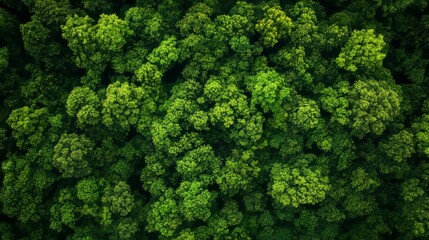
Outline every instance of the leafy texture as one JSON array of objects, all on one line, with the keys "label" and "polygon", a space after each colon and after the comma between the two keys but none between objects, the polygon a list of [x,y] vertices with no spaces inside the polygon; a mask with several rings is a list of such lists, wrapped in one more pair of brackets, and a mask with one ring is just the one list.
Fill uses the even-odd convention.
[{"label": "leafy texture", "polygon": [[280,1],[276,0],[193,0],[185,1],[163,0],[0,0],[0,238],[30,240],[57,239],[77,240],[120,239],[234,240],[333,239],[429,239],[429,18],[427,0],[325,0]]}]

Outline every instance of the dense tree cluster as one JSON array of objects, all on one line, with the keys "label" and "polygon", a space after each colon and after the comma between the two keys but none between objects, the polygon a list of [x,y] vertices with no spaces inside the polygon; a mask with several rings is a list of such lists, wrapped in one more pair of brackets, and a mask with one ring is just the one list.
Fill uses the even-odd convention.
[{"label": "dense tree cluster", "polygon": [[68,239],[72,240],[119,239],[262,239],[429,239],[429,6],[426,0],[320,0],[232,0],[0,0],[0,165],[0,239]]}]

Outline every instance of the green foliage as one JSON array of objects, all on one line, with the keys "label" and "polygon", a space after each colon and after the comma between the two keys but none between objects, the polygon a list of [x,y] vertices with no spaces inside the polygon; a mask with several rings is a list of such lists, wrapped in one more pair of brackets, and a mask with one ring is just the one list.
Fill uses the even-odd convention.
[{"label": "green foliage", "polygon": [[350,96],[352,103],[351,115],[352,119],[351,124],[353,131],[356,135],[361,137],[365,134],[370,132],[381,135],[385,129],[387,124],[391,121],[399,114],[401,99],[399,91],[389,83],[384,81],[371,80],[366,81],[362,80],[355,82],[350,92]]},{"label": "green foliage", "polygon": [[374,29],[364,29],[357,31],[358,30],[353,31],[351,36],[345,45],[341,50],[340,55],[336,58],[336,62],[339,67],[349,71],[354,72],[358,70],[369,71],[373,71],[381,67],[386,54],[382,52],[386,44],[385,43],[382,35],[376,35]]},{"label": "green foliage", "polygon": [[233,201],[228,201],[223,208],[222,207],[221,213],[227,220],[228,221],[228,225],[232,226],[236,226],[240,224],[241,223],[243,218],[243,214],[239,211],[239,206],[237,202]]},{"label": "green foliage", "polygon": [[[420,84],[424,82],[427,77],[425,74],[427,69],[425,69],[429,62],[428,60],[422,57],[422,52],[418,50],[411,53],[407,53],[405,49],[397,49],[395,52],[395,58],[397,59],[395,62],[397,65],[395,70],[402,72],[413,82]],[[396,63],[399,62],[403,64]]]},{"label": "green foliage", "polygon": [[0,151],[5,148],[5,143],[7,139],[6,134],[6,130],[2,128],[0,128]]},{"label": "green foliage", "polygon": [[225,165],[222,167],[220,175],[217,177],[216,181],[220,188],[223,193],[228,193],[231,195],[236,194],[238,191],[243,190],[251,189],[254,178],[258,177],[260,170],[258,166],[258,161],[254,159],[254,154],[250,151],[245,151],[241,152],[238,150],[234,150],[230,158],[226,159]]},{"label": "green foliage", "polygon": [[133,239],[133,238],[135,234],[138,230],[138,223],[130,218],[127,218],[122,221],[119,224],[117,228],[119,238],[122,239]]},{"label": "green foliage", "polygon": [[[10,44],[19,34],[19,32],[15,32],[19,29],[19,23],[15,16],[14,16],[9,12],[3,8],[1,8],[0,11],[0,27],[1,39]],[[5,3],[5,0],[4,0],[1,2],[6,4],[8,3]]]},{"label": "green foliage", "polygon": [[177,25],[179,28],[182,35],[187,36],[192,34],[190,33],[200,34],[204,32],[206,26],[211,22],[210,17],[214,10],[207,5],[203,3],[199,3],[194,5],[188,10],[183,19],[178,22]]},{"label": "green foliage", "polygon": [[175,37],[170,37],[160,43],[160,45],[156,48],[149,54],[147,58],[150,63],[157,65],[161,72],[165,72],[166,70],[170,68],[173,63],[178,60],[179,54],[179,50],[176,46],[177,42]]},{"label": "green foliage", "polygon": [[249,89],[252,93],[252,103],[257,104],[261,106],[264,112],[270,111],[275,112],[279,111],[282,105],[284,100],[290,100],[291,96],[291,89],[285,86],[286,85],[284,77],[283,77],[274,71],[269,71],[267,72],[259,72],[251,81],[249,85]]},{"label": "green foliage", "polygon": [[34,5],[32,6],[32,10],[34,13],[33,17],[38,19],[44,23],[55,28],[55,30],[59,29],[60,25],[65,23],[67,16],[73,13],[70,3],[66,0],[34,0]]},{"label": "green foliage", "polygon": [[92,204],[98,201],[99,197],[99,185],[96,179],[84,179],[80,181],[79,181],[77,185],[76,184],[77,194],[77,198],[82,201],[86,204]]},{"label": "green foliage", "polygon": [[83,8],[91,13],[101,13],[110,12],[113,6],[113,5],[112,1],[98,0],[82,0],[81,3],[82,1]]},{"label": "green foliage", "polygon": [[44,139],[44,131],[49,125],[47,121],[48,111],[46,108],[43,108],[34,110],[26,106],[13,110],[9,116],[6,122],[12,130],[12,134],[16,141],[16,146],[23,148],[29,145],[37,145],[41,144]]},{"label": "green foliage", "polygon": [[92,141],[83,135],[79,135],[74,133],[69,134],[63,133],[60,138],[54,149],[53,164],[62,174],[63,177],[77,177],[77,178],[85,176],[91,173],[92,170],[88,161],[89,155],[92,150],[94,145]]},{"label": "green foliage", "polygon": [[413,4],[418,4],[419,1],[416,1],[417,3],[414,1],[410,0],[402,0],[400,1],[385,1],[385,2],[382,6],[383,11],[388,14],[395,14],[396,12],[400,12],[404,10],[406,8],[413,5]]},{"label": "green foliage", "polygon": [[315,9],[311,7],[310,2],[303,1],[299,1],[290,9],[291,13],[296,19],[294,22],[293,30],[291,35],[291,39],[294,44],[299,46],[303,46],[313,48],[315,48],[322,43],[324,40],[322,36],[318,34],[318,23],[316,14]]},{"label": "green foliage", "polygon": [[350,120],[351,111],[349,109],[349,101],[347,97],[350,91],[350,88],[348,82],[343,81],[338,83],[334,88],[326,88],[321,91],[322,95],[320,99],[322,108],[332,114],[330,121],[332,122],[336,122],[342,125],[348,124]]},{"label": "green foliage", "polygon": [[352,178],[351,183],[352,188],[357,189],[355,190],[361,191],[369,189],[371,189],[378,186],[379,185],[377,180],[372,177],[370,173],[368,173],[365,169],[361,168],[357,168],[352,172],[351,177]]},{"label": "green foliage", "polygon": [[285,38],[290,35],[291,29],[293,25],[292,21],[281,8],[279,5],[272,7],[265,7],[264,12],[264,16],[256,25],[256,30],[261,34],[262,40],[264,46],[273,47],[280,39]]},{"label": "green foliage", "polygon": [[298,103],[296,107],[290,117],[291,118],[291,122],[299,128],[303,130],[309,130],[316,127],[318,125],[320,116],[320,111],[315,101],[309,99],[303,98],[298,100]]},{"label": "green foliage", "polygon": [[[133,73],[137,71],[144,64],[146,55],[148,54],[148,51],[142,42],[139,42],[134,45],[128,49],[115,55],[112,59],[112,66],[115,71],[120,74],[127,73]],[[137,76],[140,80],[138,72]]]},{"label": "green foliage", "polygon": [[164,195],[160,197],[157,201],[152,204],[149,212],[147,218],[148,223],[147,230],[151,232],[154,231],[160,231],[161,235],[167,237],[171,237],[182,222],[179,215],[179,210],[177,202],[174,199],[174,194],[172,190],[167,190]]},{"label": "green foliage", "polygon": [[130,186],[126,182],[120,181],[112,188],[106,188],[104,194],[102,198],[102,202],[108,206],[110,212],[119,214],[121,216],[125,216],[130,213],[133,207],[134,203],[133,196],[132,197]]},{"label": "green foliage", "polygon": [[[7,158],[2,164],[3,179],[2,188],[0,192],[0,199],[2,203],[2,212],[11,217],[16,217],[19,221],[24,223],[31,222],[36,222],[40,220],[45,207],[43,205],[42,200],[47,190],[54,181],[54,176],[48,171],[51,169],[43,169],[42,164],[36,161],[44,162],[48,161],[45,156],[40,152],[33,155],[28,154],[25,156],[18,156],[14,155]],[[46,149],[42,149],[39,151],[46,151]]]},{"label": "green foliage", "polygon": [[210,0],[199,1],[147,0],[130,1],[120,0],[0,0],[0,154],[0,239],[92,239],[271,239],[429,239],[429,104],[428,85],[429,19],[425,0],[282,1],[274,0],[242,1]]},{"label": "green foliage", "polygon": [[417,144],[417,148],[418,152],[423,153],[427,155],[429,155],[429,116],[428,114],[424,114],[420,119],[413,124],[413,130],[415,131],[415,135]]},{"label": "green foliage", "polygon": [[77,118],[77,121],[80,126],[93,125],[97,124],[100,120],[100,109],[101,105],[100,101],[98,97],[94,91],[87,87],[75,87],[70,93],[68,97],[66,105],[67,113],[69,116]]},{"label": "green foliage", "polygon": [[380,149],[390,158],[397,162],[401,162],[412,156],[415,151],[414,144],[414,135],[407,130],[403,130],[397,134],[391,136],[384,142],[380,143]]},{"label": "green foliage", "polygon": [[129,130],[131,126],[135,127],[140,131],[142,131],[149,126],[152,113],[156,110],[156,106],[154,102],[150,97],[148,92],[143,88],[127,82],[122,83],[118,81],[109,85],[106,91],[106,97],[102,102],[103,123],[109,127],[118,126],[127,131]]},{"label": "green foliage", "polygon": [[271,170],[270,178],[269,193],[277,203],[284,207],[289,206],[298,207],[303,204],[315,204],[325,199],[327,191],[330,189],[329,181],[327,177],[322,175],[320,169],[313,170],[306,167],[292,167],[287,165],[275,164]]},{"label": "green foliage", "polygon": [[60,53],[61,47],[59,43],[52,41],[51,36],[53,34],[51,29],[47,28],[40,20],[35,19],[20,26],[22,38],[26,52],[36,59],[44,61],[49,61],[48,58],[52,58]]},{"label": "green foliage", "polygon": [[58,203],[53,205],[50,210],[51,215],[51,219],[50,228],[59,231],[62,229],[62,224],[70,227],[74,227],[76,222],[78,219],[78,210],[76,206],[73,202],[73,192],[69,189],[61,189],[61,190],[57,199]]},{"label": "green foliage", "polygon": [[207,145],[206,146],[202,146],[195,149],[187,152],[185,156],[177,161],[177,172],[181,175],[183,179],[189,181],[193,180],[206,181],[212,182],[214,177],[219,174],[221,162],[219,158],[215,156],[213,149]]},{"label": "green foliage", "polygon": [[7,68],[8,64],[8,49],[4,47],[2,48],[0,48],[0,72],[1,72],[5,69]]},{"label": "green foliage", "polygon": [[154,10],[151,6],[148,5],[143,7],[133,7],[129,9],[125,14],[125,19],[130,27],[133,31],[135,35],[140,36],[145,36],[145,40],[149,43],[159,43],[164,33],[165,27],[166,27],[164,21],[165,21],[160,13]]},{"label": "green foliage", "polygon": [[88,16],[82,17],[75,15],[68,18],[66,23],[62,26],[63,38],[68,41],[68,45],[76,57],[75,62],[78,67],[99,71],[103,71],[108,61],[110,61],[114,54],[119,52],[126,42],[126,38],[133,33],[124,20],[119,19],[115,14],[107,15],[102,13],[96,25],[94,20]]},{"label": "green foliage", "polygon": [[181,213],[187,221],[200,220],[205,221],[209,218],[211,214],[210,210],[212,203],[213,199],[213,194],[206,189],[204,189],[202,182],[191,182],[183,181],[179,187],[176,192],[180,200],[179,206]]}]

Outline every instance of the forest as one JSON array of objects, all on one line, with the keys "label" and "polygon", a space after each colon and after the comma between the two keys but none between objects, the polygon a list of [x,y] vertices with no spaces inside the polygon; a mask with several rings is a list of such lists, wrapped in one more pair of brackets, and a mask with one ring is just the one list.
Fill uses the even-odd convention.
[{"label": "forest", "polygon": [[160,239],[189,240],[328,240],[429,239],[429,0],[70,0],[0,0],[0,240],[103,240]]}]

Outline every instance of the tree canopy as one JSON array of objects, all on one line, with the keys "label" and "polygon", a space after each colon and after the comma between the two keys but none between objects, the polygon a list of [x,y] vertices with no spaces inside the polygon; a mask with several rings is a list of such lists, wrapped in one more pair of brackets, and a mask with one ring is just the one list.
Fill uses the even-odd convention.
[{"label": "tree canopy", "polygon": [[238,239],[278,240],[283,239],[429,239],[429,6],[426,0],[373,1],[365,0],[290,0],[13,0],[0,0],[0,221],[0,240],[38,240],[47,239],[89,240],[108,239],[175,239],[179,240]]}]

